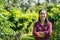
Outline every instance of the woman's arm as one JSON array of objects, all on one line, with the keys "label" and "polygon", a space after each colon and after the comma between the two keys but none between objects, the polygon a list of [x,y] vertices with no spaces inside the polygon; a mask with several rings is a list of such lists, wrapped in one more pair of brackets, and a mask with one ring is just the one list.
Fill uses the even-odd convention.
[{"label": "woman's arm", "polygon": [[41,34],[40,35],[38,31],[37,33],[37,23],[35,23],[33,29],[33,36],[36,37],[43,37]]},{"label": "woman's arm", "polygon": [[37,27],[37,23],[34,23],[33,32],[33,36],[37,37],[38,36]]},{"label": "woman's arm", "polygon": [[50,36],[52,33],[52,23],[50,21],[48,25],[49,27],[50,28],[46,31],[44,31],[45,35],[46,36]]},{"label": "woman's arm", "polygon": [[40,31],[40,34],[43,34],[41,35],[46,37],[51,35],[52,33],[52,23],[50,21],[49,23],[48,26],[49,24],[49,29],[46,31]]}]

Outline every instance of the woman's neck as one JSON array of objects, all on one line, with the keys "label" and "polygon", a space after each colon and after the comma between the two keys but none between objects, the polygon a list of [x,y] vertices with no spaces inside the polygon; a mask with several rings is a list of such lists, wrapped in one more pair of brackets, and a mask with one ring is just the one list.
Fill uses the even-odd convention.
[{"label": "woman's neck", "polygon": [[45,21],[46,20],[40,20],[41,24],[44,25]]}]

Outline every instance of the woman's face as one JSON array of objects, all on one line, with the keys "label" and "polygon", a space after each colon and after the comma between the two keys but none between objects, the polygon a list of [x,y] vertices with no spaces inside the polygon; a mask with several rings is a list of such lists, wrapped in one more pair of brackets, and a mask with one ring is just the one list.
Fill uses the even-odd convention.
[{"label": "woman's face", "polygon": [[40,13],[40,18],[41,20],[45,20],[45,19],[47,16],[46,11],[42,10]]}]

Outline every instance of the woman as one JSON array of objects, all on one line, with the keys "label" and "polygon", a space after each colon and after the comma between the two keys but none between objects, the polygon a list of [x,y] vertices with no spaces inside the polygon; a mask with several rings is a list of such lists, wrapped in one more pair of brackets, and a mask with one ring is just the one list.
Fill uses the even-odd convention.
[{"label": "woman", "polygon": [[52,33],[52,24],[53,23],[49,22],[47,15],[47,11],[45,9],[41,9],[39,12],[39,17],[38,22],[35,22],[34,25],[33,31],[33,35],[35,38],[35,40],[50,40],[50,36]]}]

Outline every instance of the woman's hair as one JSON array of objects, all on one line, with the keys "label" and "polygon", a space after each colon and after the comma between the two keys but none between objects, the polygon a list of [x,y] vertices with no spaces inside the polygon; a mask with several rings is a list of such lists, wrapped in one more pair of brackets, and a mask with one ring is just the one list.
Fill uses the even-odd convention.
[{"label": "woman's hair", "polygon": [[[42,20],[40,18],[40,13],[42,10],[47,12],[46,13],[48,16],[47,11],[46,9],[42,9],[40,10],[39,11],[39,17],[38,21]],[[45,19],[45,23],[47,27],[49,21],[47,16]]]}]

